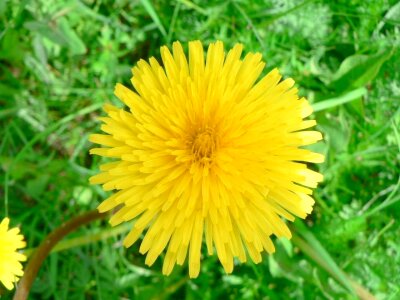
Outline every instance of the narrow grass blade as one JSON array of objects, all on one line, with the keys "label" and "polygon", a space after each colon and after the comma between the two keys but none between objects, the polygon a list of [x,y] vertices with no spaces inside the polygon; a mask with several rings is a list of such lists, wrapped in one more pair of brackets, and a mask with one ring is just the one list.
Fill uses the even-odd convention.
[{"label": "narrow grass blade", "polygon": [[178,0],[178,1],[187,7],[192,9],[201,14],[206,15],[207,15],[207,11],[199,6],[188,0]]},{"label": "narrow grass blade", "polygon": [[317,112],[321,111],[341,105],[352,101],[358,99],[363,96],[367,93],[367,90],[363,87],[362,87],[347,93],[338,97],[332,98],[315,103],[312,106],[314,110],[314,112]]},{"label": "narrow grass blade", "polygon": [[76,112],[66,116],[55,123],[49,126],[43,131],[37,134],[27,143],[23,147],[14,158],[10,165],[8,170],[6,170],[6,176],[10,170],[14,165],[16,163],[22,158],[26,151],[33,147],[38,141],[48,136],[52,132],[59,128],[61,126],[70,122],[79,116],[83,116],[99,109],[104,105],[101,103],[95,103],[80,110]]},{"label": "narrow grass blade", "polygon": [[[78,247],[97,242],[101,240],[105,240],[122,234],[127,232],[131,229],[132,225],[128,223],[129,224],[125,224],[109,229],[103,229],[96,233],[85,234],[81,236],[60,241],[51,251],[51,253],[67,250],[73,248]],[[37,248],[30,248],[23,251],[25,255],[29,257]]]},{"label": "narrow grass blade", "polygon": [[258,41],[260,43],[261,47],[265,49],[265,44],[259,33],[258,29],[254,25],[252,20],[245,11],[238,3],[234,2],[231,3],[234,5],[234,6],[247,22],[249,27],[251,28],[254,34],[254,35]]},{"label": "narrow grass blade", "polygon": [[158,15],[152,4],[149,0],[141,0],[141,2],[145,9],[152,19],[164,37],[168,36],[167,35],[166,31],[162,24]]},{"label": "narrow grass blade", "polygon": [[[387,198],[376,207],[365,214],[366,217],[369,217],[374,214],[400,201],[400,196],[398,192],[400,188],[400,177],[399,175],[398,180],[393,189]],[[392,122],[392,126],[395,137],[399,151],[400,153],[400,134],[398,129],[398,125],[393,120]]]},{"label": "narrow grass blade", "polygon": [[[362,300],[377,300],[368,290],[358,283],[350,278],[345,272],[341,270],[327,251],[301,221],[296,221],[295,224],[296,230],[292,230],[293,234],[292,241],[298,247],[315,262],[322,268],[327,271],[330,275],[346,288],[347,288],[352,295]],[[296,234],[297,231],[300,234]]]},{"label": "narrow grass blade", "polygon": [[327,251],[315,237],[306,227],[301,221],[295,223],[296,227],[296,231],[303,237],[296,235],[293,236],[293,242],[305,253],[311,258],[319,265],[329,273],[340,283],[350,291],[355,296],[355,291],[344,272],[341,270],[332,258]]}]

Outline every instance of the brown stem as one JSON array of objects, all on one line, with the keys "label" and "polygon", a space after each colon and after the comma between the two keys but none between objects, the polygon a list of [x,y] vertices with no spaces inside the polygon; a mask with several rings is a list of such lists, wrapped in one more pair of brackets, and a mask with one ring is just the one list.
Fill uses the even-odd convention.
[{"label": "brown stem", "polygon": [[93,210],[67,221],[50,233],[46,237],[32,255],[24,271],[24,274],[20,281],[16,290],[13,300],[25,300],[28,296],[32,285],[43,262],[50,252],[53,247],[65,236],[79,227],[95,220],[103,218],[106,214],[100,214],[97,210]]}]

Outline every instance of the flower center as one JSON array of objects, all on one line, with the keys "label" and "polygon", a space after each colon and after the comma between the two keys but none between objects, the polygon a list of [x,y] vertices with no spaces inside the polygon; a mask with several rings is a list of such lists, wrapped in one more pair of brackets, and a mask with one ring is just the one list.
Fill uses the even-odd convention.
[{"label": "flower center", "polygon": [[192,152],[194,156],[196,161],[206,162],[211,160],[217,148],[217,138],[215,134],[212,129],[207,128],[207,129],[196,134],[193,140],[192,145]]}]

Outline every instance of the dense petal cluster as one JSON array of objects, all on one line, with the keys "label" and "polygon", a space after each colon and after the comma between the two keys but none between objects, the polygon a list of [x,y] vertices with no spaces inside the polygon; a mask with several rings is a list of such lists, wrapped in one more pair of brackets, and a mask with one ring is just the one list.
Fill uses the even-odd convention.
[{"label": "dense petal cluster", "polygon": [[163,273],[170,274],[176,264],[183,264],[188,253],[190,278],[199,275],[203,235],[209,256],[215,251],[226,272],[232,272],[235,258],[244,263],[248,255],[255,263],[261,262],[263,250],[271,254],[275,249],[270,236],[291,238],[291,234],[283,219],[293,221],[295,216],[303,218],[312,211],[313,202],[312,191],[322,179],[322,175],[307,168],[306,162],[318,163],[323,161],[323,155],[301,148],[322,139],[318,131],[304,130],[317,124],[314,120],[302,120],[313,112],[306,99],[300,97],[292,79],[282,80],[278,70],[274,69],[263,78],[258,79],[265,66],[260,53],[249,53],[241,60],[242,45],[238,44],[225,54],[222,42],[211,43],[205,55],[201,42],[193,41],[188,44],[188,59],[179,41],[173,44],[172,53],[165,46],[161,48],[162,66],[153,58],[139,61],[132,71],[133,91],[120,84],[116,84],[115,95],[128,107],[129,111],[110,105],[104,107],[108,116],[100,119],[104,123],[101,128],[106,134],[93,134],[90,140],[106,147],[92,149],[90,153],[116,159],[101,166],[101,172],[90,179],[92,184],[102,184],[105,191],[118,190],[98,207],[101,212],[119,208],[109,221],[113,226],[134,219],[133,227],[123,242],[128,248],[145,233],[140,248],[140,253],[147,253],[146,264],[151,265],[165,249]]},{"label": "dense petal cluster", "polygon": [[26,243],[23,239],[25,238],[18,232],[20,232],[19,228],[8,229],[10,219],[6,218],[1,221],[0,226],[0,281],[7,289],[12,290],[14,282],[18,282],[19,276],[23,276],[23,268],[21,262],[26,260],[26,256],[18,252],[18,248],[19,249],[26,247]]}]

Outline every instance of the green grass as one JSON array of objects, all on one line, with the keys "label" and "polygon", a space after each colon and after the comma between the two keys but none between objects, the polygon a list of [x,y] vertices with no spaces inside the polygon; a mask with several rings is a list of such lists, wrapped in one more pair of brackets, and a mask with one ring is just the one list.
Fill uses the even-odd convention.
[{"label": "green grass", "polygon": [[[99,187],[89,186],[87,178],[97,172],[99,159],[88,154],[91,145],[87,139],[89,133],[98,132],[102,104],[108,101],[116,102],[112,89],[118,81],[129,85],[130,69],[139,58],[159,57],[159,46],[178,40],[184,42],[199,39],[206,43],[220,38],[228,49],[237,42],[243,43],[246,51],[262,52],[268,70],[278,66],[285,76],[294,78],[300,90],[314,105],[316,118],[325,139],[313,148],[326,155],[326,162],[317,167],[326,179],[315,193],[316,203],[314,212],[303,224],[296,224],[296,239],[276,241],[278,251],[272,256],[265,256],[261,265],[246,264],[237,265],[232,275],[226,275],[215,257],[204,257],[200,276],[193,280],[188,279],[186,267],[176,269],[170,277],[162,277],[160,258],[150,270],[145,265],[136,245],[124,250],[121,243],[125,228],[112,230],[106,222],[98,222],[73,233],[44,263],[32,289],[31,299],[354,299],[343,281],[344,272],[380,299],[400,299],[400,132],[400,4],[393,0],[361,1],[293,1],[199,0],[157,1],[11,0],[0,2],[0,198],[0,220],[6,215],[11,217],[13,226],[20,225],[30,248],[37,247],[45,236],[64,221],[96,207],[106,195]],[[12,299],[12,293],[4,293],[4,299]]]}]

